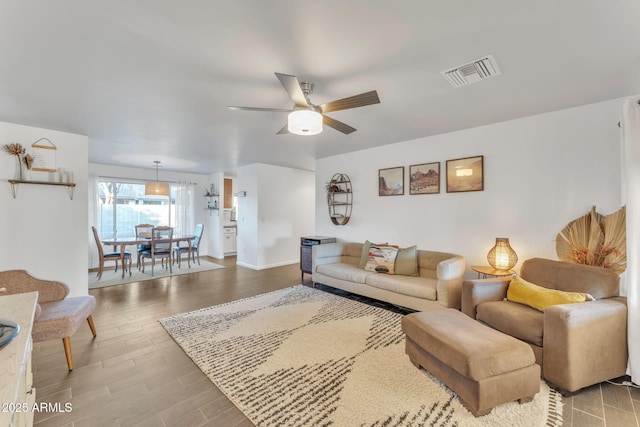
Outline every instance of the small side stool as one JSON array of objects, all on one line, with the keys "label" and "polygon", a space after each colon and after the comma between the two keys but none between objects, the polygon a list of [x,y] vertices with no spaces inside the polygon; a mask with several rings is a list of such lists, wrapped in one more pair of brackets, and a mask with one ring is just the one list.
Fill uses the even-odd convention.
[{"label": "small side stool", "polygon": [[406,336],[406,352],[411,362],[418,368],[422,367],[439,379],[458,394],[463,405],[476,417],[488,414],[497,405],[516,400],[522,403],[531,401],[540,388],[540,367],[536,364],[533,351],[528,344],[493,329],[476,321],[454,309],[412,313],[402,318],[402,328]]}]

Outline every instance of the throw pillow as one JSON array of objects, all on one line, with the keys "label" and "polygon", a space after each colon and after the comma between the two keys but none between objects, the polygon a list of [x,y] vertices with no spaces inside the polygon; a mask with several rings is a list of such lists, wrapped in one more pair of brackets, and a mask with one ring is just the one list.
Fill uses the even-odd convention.
[{"label": "throw pillow", "polygon": [[393,273],[397,275],[414,276],[418,276],[417,248],[417,246],[413,246],[399,249],[396,258],[394,268],[395,273]]},{"label": "throw pillow", "polygon": [[368,256],[371,244],[372,244],[370,241],[366,240],[363,245],[361,256],[358,267],[362,269],[364,269],[368,260]]},{"label": "throw pillow", "polygon": [[364,269],[368,271],[372,271],[389,274],[394,274],[394,266],[398,250],[397,246],[381,245],[375,245],[371,244],[368,256],[368,260]]},{"label": "throw pillow", "polygon": [[585,293],[560,291],[539,286],[525,280],[518,276],[514,276],[510,283],[507,293],[507,300],[527,305],[540,311],[544,312],[546,308],[553,305],[582,302],[589,300],[594,300],[592,296]]},{"label": "throw pillow", "polygon": [[369,253],[371,245],[387,245],[387,243],[383,243],[375,244],[367,240],[366,240],[363,245],[361,256],[358,267],[362,269],[364,269],[368,260]]}]

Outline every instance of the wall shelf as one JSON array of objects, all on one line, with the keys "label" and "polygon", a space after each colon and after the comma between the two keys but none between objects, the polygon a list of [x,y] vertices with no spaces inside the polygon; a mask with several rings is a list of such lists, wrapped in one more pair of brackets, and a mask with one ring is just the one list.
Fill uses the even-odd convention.
[{"label": "wall shelf", "polygon": [[329,213],[329,216],[333,224],[338,225],[345,225],[350,221],[353,200],[353,196],[351,184],[349,177],[346,174],[338,173],[333,176],[331,180],[327,185],[327,201]]},{"label": "wall shelf", "polygon": [[207,211],[209,211],[209,215],[211,216],[214,210],[219,217],[219,194],[217,193],[212,193],[208,192],[203,196],[207,198],[208,198],[208,206],[204,208]]},{"label": "wall shelf", "polygon": [[20,184],[40,185],[59,186],[63,186],[68,188],[69,196],[72,201],[73,199],[74,189],[77,185],[75,183],[57,182],[42,181],[22,180],[17,180],[13,179],[8,181],[11,185],[11,189],[14,200],[17,195],[17,189]]}]

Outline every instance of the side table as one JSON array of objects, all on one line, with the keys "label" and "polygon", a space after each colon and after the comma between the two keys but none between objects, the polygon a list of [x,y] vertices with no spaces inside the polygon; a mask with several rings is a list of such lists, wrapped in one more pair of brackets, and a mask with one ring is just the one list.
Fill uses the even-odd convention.
[{"label": "side table", "polygon": [[514,270],[497,270],[490,266],[472,266],[471,269],[478,273],[478,279],[482,278],[486,278],[490,276],[495,277],[500,277],[511,276],[516,274]]}]

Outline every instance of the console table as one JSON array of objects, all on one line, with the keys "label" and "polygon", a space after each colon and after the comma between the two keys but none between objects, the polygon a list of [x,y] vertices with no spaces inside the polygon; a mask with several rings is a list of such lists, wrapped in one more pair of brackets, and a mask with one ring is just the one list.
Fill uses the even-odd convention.
[{"label": "console table", "polygon": [[0,296],[0,312],[4,318],[10,319],[19,324],[20,330],[17,336],[0,350],[0,376],[2,380],[0,384],[0,403],[4,405],[0,414],[0,426],[32,426],[34,413],[32,409],[35,402],[35,389],[33,383],[31,360],[32,341],[31,336],[33,322],[37,300],[37,292]]}]

